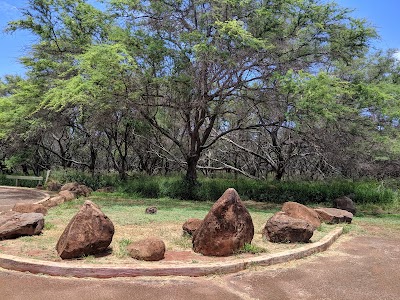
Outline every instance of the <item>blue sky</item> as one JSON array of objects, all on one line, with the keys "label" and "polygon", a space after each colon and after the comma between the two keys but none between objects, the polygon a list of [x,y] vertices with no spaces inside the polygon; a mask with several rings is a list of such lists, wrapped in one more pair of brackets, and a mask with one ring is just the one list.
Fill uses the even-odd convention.
[{"label": "blue sky", "polygon": [[[367,19],[377,30],[381,36],[381,40],[377,41],[374,45],[377,49],[400,48],[400,36],[399,31],[400,27],[398,23],[398,16],[400,9],[400,0],[383,0],[379,1],[357,0],[335,0],[340,6],[354,9],[353,15],[357,17]],[[0,77],[6,74],[15,74],[24,75],[24,70],[17,58],[27,53],[29,49],[29,45],[33,43],[35,39],[25,32],[19,31],[13,34],[6,34],[0,31]],[[19,8],[26,6],[27,0],[0,0],[0,28],[3,29],[9,21],[19,18]],[[400,51],[398,55],[400,60]]]}]

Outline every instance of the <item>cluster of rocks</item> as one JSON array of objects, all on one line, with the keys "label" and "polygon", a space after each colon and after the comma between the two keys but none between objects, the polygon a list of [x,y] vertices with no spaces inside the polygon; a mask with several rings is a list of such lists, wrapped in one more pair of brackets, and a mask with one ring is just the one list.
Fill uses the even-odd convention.
[{"label": "cluster of rocks", "polygon": [[[238,251],[247,244],[251,244],[254,234],[254,226],[251,216],[235,190],[230,188],[217,200],[203,220],[190,218],[183,224],[182,228],[185,234],[192,236],[193,251],[208,256],[228,256]],[[273,215],[267,222],[262,232],[263,237],[272,242],[308,242],[317,228],[324,222],[329,223],[351,222],[353,217],[351,210],[355,213],[354,203],[348,197],[342,197],[334,201],[335,208],[323,208],[313,209],[295,202],[287,202],[282,206],[282,210]],[[115,230],[112,222],[100,209],[96,204],[90,201],[85,201],[79,211],[70,221],[57,242],[56,249],[59,256],[63,259],[77,258],[87,255],[95,255],[105,252],[111,243]],[[80,196],[88,196],[91,190],[86,187],[77,183],[70,183],[61,187],[59,194],[43,204],[17,204],[11,212],[0,215],[0,239],[13,238],[23,235],[31,235],[40,234],[44,225],[44,216],[53,203],[68,201]],[[166,248],[165,243],[160,239],[153,236],[143,240],[134,242],[127,246],[127,251],[132,258],[149,261],[163,260]],[[146,209],[145,213],[152,214],[157,213],[157,207],[151,206]]]},{"label": "cluster of rocks", "polygon": [[283,204],[282,211],[276,213],[268,220],[263,230],[263,237],[269,241],[278,243],[297,242],[309,242],[314,232],[321,224],[323,222],[330,224],[347,223],[351,223],[353,218],[353,213],[347,210],[352,210],[355,214],[355,207],[353,201],[347,197],[342,197],[334,200],[334,205],[340,208],[321,208],[313,209],[301,204],[294,202],[287,202]]},{"label": "cluster of rocks", "polygon": [[[50,208],[56,206],[65,202],[70,201],[79,197],[82,196],[86,197],[90,195],[92,191],[89,187],[80,184],[76,182],[72,182],[64,185],[60,187],[60,189],[57,195],[50,198],[42,203],[45,207]],[[55,189],[56,184],[52,184],[52,189]]]}]

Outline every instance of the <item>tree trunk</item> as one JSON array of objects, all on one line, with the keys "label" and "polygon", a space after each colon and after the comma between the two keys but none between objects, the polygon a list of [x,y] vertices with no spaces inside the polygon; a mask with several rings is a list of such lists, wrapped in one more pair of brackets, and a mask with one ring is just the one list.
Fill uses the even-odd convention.
[{"label": "tree trunk", "polygon": [[197,183],[197,165],[199,160],[199,156],[189,156],[186,161],[187,161],[187,167],[185,179],[190,185],[196,185]]}]

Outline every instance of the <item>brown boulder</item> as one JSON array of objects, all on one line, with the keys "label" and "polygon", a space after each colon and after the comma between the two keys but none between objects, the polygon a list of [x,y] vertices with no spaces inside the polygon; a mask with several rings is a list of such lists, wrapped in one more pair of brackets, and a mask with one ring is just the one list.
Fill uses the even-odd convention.
[{"label": "brown boulder", "polygon": [[351,223],[353,218],[353,214],[345,210],[338,209],[334,208],[318,208],[314,210],[319,214],[321,220],[329,224],[347,223]]},{"label": "brown boulder", "polygon": [[18,212],[21,213],[40,213],[44,215],[48,214],[47,213],[47,210],[43,204],[27,203],[16,203],[12,209],[12,211]]},{"label": "brown boulder", "polygon": [[84,185],[80,185],[80,184],[76,182],[72,182],[70,183],[65,184],[61,187],[61,191],[68,191],[73,192],[76,196],[77,197],[82,196],[86,197],[90,195],[92,191],[91,189]]},{"label": "brown boulder", "polygon": [[333,206],[338,209],[345,210],[353,214],[354,215],[356,214],[356,210],[354,202],[349,197],[345,196],[337,198],[333,202]]},{"label": "brown boulder", "polygon": [[149,261],[158,261],[164,259],[165,249],[165,243],[161,239],[157,238],[149,238],[135,242],[128,245],[127,250],[131,257],[135,259]]},{"label": "brown boulder", "polygon": [[74,192],[67,190],[63,190],[58,193],[58,197],[59,196],[64,198],[64,201],[70,201],[76,198],[76,194]]},{"label": "brown boulder", "polygon": [[227,256],[232,254],[243,247],[246,243],[250,244],[254,235],[254,227],[251,216],[241,201],[239,196],[235,189],[230,188],[216,201],[206,216],[198,229],[194,233],[192,241],[194,251],[208,256]]},{"label": "brown boulder", "polygon": [[50,208],[61,204],[64,203],[65,199],[64,197],[60,196],[54,196],[56,197],[51,197],[51,198],[41,203],[47,208]]},{"label": "brown boulder", "polygon": [[195,218],[189,218],[182,226],[182,228],[184,232],[185,233],[192,236],[197,229],[199,228],[203,221],[203,220]]},{"label": "brown boulder", "polygon": [[59,255],[62,259],[77,258],[82,256],[100,253],[107,249],[111,242],[114,232],[114,226],[110,219],[91,201],[85,201],[85,202],[78,212],[71,220],[60,237],[56,246],[56,249]]},{"label": "brown boulder", "polygon": [[317,213],[312,209],[304,205],[294,202],[285,202],[282,207],[282,211],[288,216],[292,217],[293,218],[301,219],[306,221],[314,227],[314,229],[318,228],[321,224],[318,213]]},{"label": "brown boulder", "polygon": [[29,235],[37,235],[41,233],[44,226],[44,218],[43,214],[39,213],[22,213],[11,211],[5,212],[7,213],[0,214],[0,240],[5,239],[17,238],[17,237]]},{"label": "brown boulder", "polygon": [[311,224],[306,221],[302,219],[294,218],[290,216],[283,212],[278,212],[270,218],[267,222],[264,228],[262,233],[263,237],[274,243],[301,242],[308,242],[312,236],[315,229]]}]

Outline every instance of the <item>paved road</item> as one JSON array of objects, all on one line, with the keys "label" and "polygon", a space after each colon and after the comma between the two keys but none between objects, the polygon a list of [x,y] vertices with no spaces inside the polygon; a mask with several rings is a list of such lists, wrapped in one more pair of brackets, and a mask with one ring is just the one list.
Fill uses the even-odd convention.
[{"label": "paved road", "polygon": [[0,212],[9,210],[13,207],[15,203],[20,202],[35,202],[41,200],[46,196],[42,192],[32,189],[21,189],[9,187],[5,187],[1,186],[0,189]]},{"label": "paved road", "polygon": [[243,299],[281,300],[292,299],[300,300],[305,299],[313,300],[317,299],[364,300],[372,299],[389,300],[400,299],[400,239],[373,237],[354,237],[344,236],[326,252],[301,260],[271,267],[257,267],[240,273],[221,276],[212,276],[197,278],[171,277],[161,278],[95,279],[84,279],[62,278],[0,270],[0,299],[17,300],[50,300],[77,299],[81,300],[124,299],[150,299],[193,300],[222,299],[226,300]]}]

